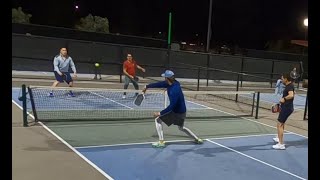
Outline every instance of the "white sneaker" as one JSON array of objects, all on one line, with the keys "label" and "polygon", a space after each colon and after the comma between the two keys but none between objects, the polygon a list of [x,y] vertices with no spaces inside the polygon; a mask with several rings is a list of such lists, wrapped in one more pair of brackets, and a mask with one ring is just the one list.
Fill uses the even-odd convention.
[{"label": "white sneaker", "polygon": [[126,95],[123,95],[122,98],[125,99],[126,97]]},{"label": "white sneaker", "polygon": [[279,143],[279,138],[277,137],[272,139],[274,140],[274,141],[278,143]]},{"label": "white sneaker", "polygon": [[275,149],[285,150],[283,149],[285,149],[285,145],[283,144],[278,143],[278,144],[271,146]]}]

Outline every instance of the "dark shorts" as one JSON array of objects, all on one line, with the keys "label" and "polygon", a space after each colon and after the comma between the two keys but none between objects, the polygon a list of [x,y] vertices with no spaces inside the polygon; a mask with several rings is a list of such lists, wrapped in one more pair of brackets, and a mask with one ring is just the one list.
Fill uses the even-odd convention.
[{"label": "dark shorts", "polygon": [[132,79],[125,75],[125,84],[129,84],[131,82],[133,84],[138,84],[139,78],[136,76]]},{"label": "dark shorts", "polygon": [[289,116],[293,113],[294,109],[291,107],[287,107],[283,106],[282,105],[281,110],[278,117],[278,121],[281,123],[285,123]]},{"label": "dark shorts", "polygon": [[158,117],[168,126],[171,126],[172,124],[180,126],[183,126],[184,125],[184,121],[186,117],[186,113],[176,113],[172,111],[164,115]]},{"label": "dark shorts", "polygon": [[69,72],[63,72],[63,74],[61,77],[55,70],[54,72],[56,80],[60,82],[61,83],[65,82],[64,81],[69,84],[71,82],[73,82],[73,80]]}]

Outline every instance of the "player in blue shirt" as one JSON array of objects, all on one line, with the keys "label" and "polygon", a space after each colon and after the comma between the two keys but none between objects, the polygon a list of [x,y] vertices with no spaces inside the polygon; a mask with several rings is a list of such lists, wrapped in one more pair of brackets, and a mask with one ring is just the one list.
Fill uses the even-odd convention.
[{"label": "player in blue shirt", "polygon": [[203,140],[199,138],[189,129],[184,126],[184,121],[186,117],[186,108],[184,96],[179,82],[174,78],[174,74],[171,70],[167,70],[160,76],[165,77],[165,81],[154,83],[148,84],[143,90],[144,94],[148,88],[166,88],[170,101],[170,105],[166,108],[160,112],[154,112],[156,129],[158,133],[159,138],[159,142],[153,143],[152,146],[154,147],[161,148],[165,147],[165,143],[163,134],[162,123],[163,122],[168,126],[173,124],[178,126],[179,130],[184,132],[190,137],[194,139],[196,143],[201,144],[203,143]]}]

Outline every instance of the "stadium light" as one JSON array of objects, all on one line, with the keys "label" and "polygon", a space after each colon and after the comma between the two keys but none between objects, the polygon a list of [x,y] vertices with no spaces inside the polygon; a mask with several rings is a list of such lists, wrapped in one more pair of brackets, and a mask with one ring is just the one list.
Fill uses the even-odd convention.
[{"label": "stadium light", "polygon": [[308,18],[304,19],[304,23],[303,21],[305,27],[308,27]]}]

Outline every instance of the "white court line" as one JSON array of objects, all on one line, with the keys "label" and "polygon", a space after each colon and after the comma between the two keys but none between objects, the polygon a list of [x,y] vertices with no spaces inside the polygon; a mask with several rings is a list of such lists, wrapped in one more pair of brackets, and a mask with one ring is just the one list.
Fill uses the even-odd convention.
[{"label": "white court line", "polygon": [[141,120],[135,120],[135,122],[117,123],[119,122],[111,121],[111,123],[98,123],[82,124],[72,125],[68,124],[54,125],[50,125],[50,127],[56,127],[60,128],[67,127],[65,128],[72,127],[77,127],[81,126],[82,127],[99,126],[117,126],[132,125],[136,125],[137,123],[142,124],[144,124],[155,123],[153,122],[154,120],[147,122],[149,121],[145,121],[141,122]]},{"label": "white court line", "polygon": [[[79,149],[90,148],[94,148],[107,147],[124,146],[137,145],[141,145],[150,144],[154,142],[142,142],[140,143],[130,143],[118,144],[102,145],[88,146],[74,147]],[[275,134],[255,134],[257,135],[235,136],[225,137],[209,138],[210,139],[225,139],[240,138],[253,137],[262,136],[277,135]],[[193,142],[193,140],[173,140],[169,141],[165,141],[170,143],[173,142]],[[292,134],[290,133],[284,133],[287,134]]]},{"label": "white court line", "polygon": [[88,91],[91,93],[103,98],[111,101],[115,103],[130,109],[134,109],[130,107],[125,105],[113,100],[106,97],[98,94],[94,92],[92,92]]},{"label": "white court line", "polygon": [[[154,141],[152,142],[146,142],[136,143],[132,143],[116,144],[104,145],[88,146],[74,147],[78,149],[92,148],[107,147],[125,146],[138,145],[142,145],[154,143]],[[173,142],[192,142],[192,140],[174,140],[170,141],[165,141],[166,143],[170,142],[168,143]]]},{"label": "white court line", "polygon": [[[237,136],[224,137],[218,138],[207,138],[210,139],[229,139],[240,138],[255,137],[265,136],[269,136],[278,135],[274,133],[275,134],[270,134],[272,133],[268,134],[261,134],[251,135]],[[283,133],[286,134],[293,134],[291,133]]]},{"label": "white court line", "polygon": [[[105,172],[102,170],[88,159],[78,151],[65,141],[59,136],[50,129],[45,125],[41,122],[37,122],[42,126],[49,132],[64,144],[68,147],[79,156],[94,168],[104,176],[110,180],[115,180]],[[23,110],[23,108],[13,100],[12,101],[16,106],[22,110]],[[28,113],[28,114],[31,118],[35,119],[33,115]]]},{"label": "white court line", "polygon": [[[187,102],[198,105],[204,107],[205,110],[206,109],[214,109],[207,106],[197,103],[190,101],[186,100]],[[199,108],[199,109],[203,109],[204,108]]]},{"label": "white court line", "polygon": [[244,156],[253,160],[261,163],[278,170],[290,175],[291,175],[297,178],[304,180],[306,180],[306,179],[301,177],[297,175],[280,168],[270,164],[258,159],[248,155],[236,150],[223,145],[216,142],[212,141],[208,139],[205,139],[208,141],[219,146],[234,152]]}]

